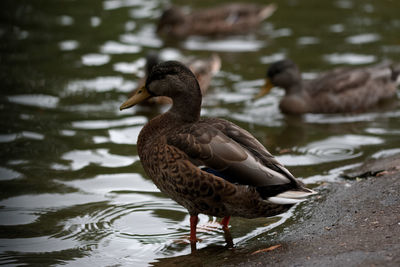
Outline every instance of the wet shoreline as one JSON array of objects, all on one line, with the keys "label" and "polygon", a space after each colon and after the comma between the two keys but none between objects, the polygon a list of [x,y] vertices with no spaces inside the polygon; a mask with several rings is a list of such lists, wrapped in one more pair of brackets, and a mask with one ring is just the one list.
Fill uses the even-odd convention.
[{"label": "wet shoreline", "polygon": [[281,246],[266,252],[261,252],[246,256],[241,255],[240,259],[231,258],[225,262],[224,266],[264,266],[268,265],[275,266],[400,266],[400,164],[400,154],[388,158],[368,161],[363,166],[351,172],[361,175],[372,170],[366,178],[358,178],[351,180],[344,180],[339,183],[328,184],[325,186],[329,191],[318,200],[311,203],[307,208],[311,210],[311,216],[300,223],[296,223],[289,227],[286,232],[272,241],[271,246],[280,244]]}]

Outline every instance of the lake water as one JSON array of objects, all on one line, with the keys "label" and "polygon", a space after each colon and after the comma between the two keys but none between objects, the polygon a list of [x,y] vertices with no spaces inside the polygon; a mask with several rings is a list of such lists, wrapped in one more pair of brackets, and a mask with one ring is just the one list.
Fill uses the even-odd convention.
[{"label": "lake water", "polygon": [[[379,157],[400,151],[400,104],[395,100],[360,114],[285,116],[277,108],[284,91],[275,87],[270,94],[256,101],[251,100],[262,84],[267,66],[275,60],[290,57],[299,64],[305,78],[315,77],[318,73],[339,66],[361,66],[380,62],[387,59],[400,62],[400,3],[396,1],[328,0],[291,0],[279,1],[277,11],[252,34],[220,38],[191,37],[185,40],[164,40],[155,35],[155,26],[163,8],[170,2],[158,0],[109,0],[101,1],[3,0],[1,4],[0,51],[1,120],[0,141],[1,154],[0,179],[0,265],[130,266],[163,265],[173,260],[188,265],[193,261],[187,239],[189,232],[189,217],[186,210],[160,192],[144,173],[137,155],[136,140],[142,127],[149,119],[166,109],[137,107],[120,113],[118,108],[143,75],[144,55],[149,51],[159,51],[163,59],[179,59],[190,56],[205,57],[216,51],[222,59],[222,69],[214,78],[208,93],[203,100],[202,115],[229,119],[254,134],[293,174],[321,192],[321,197],[330,192],[323,189],[325,183],[341,182],[340,173],[370,157]],[[199,262],[208,263],[239,253],[245,253],[249,247],[263,246],[285,227],[307,217],[307,202],[273,218],[244,219],[235,217],[231,221],[231,232],[236,250],[226,249],[222,231],[216,223],[218,218],[200,215],[198,248],[204,257]],[[215,1],[191,1],[192,8],[210,7]],[[172,2],[182,6],[187,2],[180,0]]]}]

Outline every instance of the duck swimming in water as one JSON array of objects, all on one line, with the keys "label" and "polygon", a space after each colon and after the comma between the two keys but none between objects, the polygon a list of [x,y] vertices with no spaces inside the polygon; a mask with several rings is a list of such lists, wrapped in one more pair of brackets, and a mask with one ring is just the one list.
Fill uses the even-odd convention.
[{"label": "duck swimming in water", "polygon": [[382,100],[392,98],[396,96],[396,89],[400,83],[400,65],[396,66],[391,64],[382,64],[374,66],[358,68],[338,68],[322,74],[314,80],[302,80],[300,71],[295,63],[292,60],[286,59],[274,63],[270,66],[267,72],[265,85],[256,97],[257,99],[268,93],[273,86],[277,86],[285,89],[285,95],[282,99],[279,106],[282,112],[290,114],[317,113],[332,113],[355,112],[365,111],[370,107],[375,105]]},{"label": "duck swimming in water", "polygon": [[177,37],[181,38],[193,35],[201,35],[206,36],[221,35],[242,34],[253,30],[264,20],[273,14],[276,9],[276,4],[261,5],[246,3],[234,3],[219,6],[212,8],[198,10],[187,13],[181,7],[174,6],[164,11],[158,23],[157,32],[158,33],[167,37]]}]

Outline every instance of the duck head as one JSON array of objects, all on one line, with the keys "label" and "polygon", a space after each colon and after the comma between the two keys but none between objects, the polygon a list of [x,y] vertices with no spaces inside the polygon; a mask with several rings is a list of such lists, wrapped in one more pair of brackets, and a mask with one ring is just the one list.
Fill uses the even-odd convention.
[{"label": "duck head", "polygon": [[175,27],[180,26],[185,23],[185,16],[183,12],[179,7],[173,6],[164,11],[162,15],[159,20],[157,27],[157,33],[163,33],[168,34],[174,26]]},{"label": "duck head", "polygon": [[135,92],[136,93],[120,106],[120,110],[127,109],[151,97],[158,96],[165,96],[170,97],[173,101],[173,105],[169,112],[179,115],[179,118],[193,120],[197,119],[200,115],[200,110],[202,97],[199,85],[193,73],[183,64],[177,61],[167,61],[158,64],[152,68],[144,86]]},{"label": "duck head", "polygon": [[271,87],[277,86],[283,88],[287,91],[299,84],[300,84],[301,80],[301,75],[299,70],[296,64],[292,60],[288,59],[284,59],[276,62],[270,65],[267,72],[264,85],[261,89],[259,93],[255,98],[259,98],[267,94],[273,88]]}]

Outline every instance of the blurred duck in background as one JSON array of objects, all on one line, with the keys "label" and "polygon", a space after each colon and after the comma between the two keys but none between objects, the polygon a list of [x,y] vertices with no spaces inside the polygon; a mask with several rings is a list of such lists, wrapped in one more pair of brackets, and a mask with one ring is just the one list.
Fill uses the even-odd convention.
[{"label": "blurred duck in background", "polygon": [[317,113],[361,112],[376,104],[381,100],[395,97],[396,93],[396,89],[400,83],[400,65],[393,65],[390,63],[385,63],[373,66],[358,68],[338,68],[320,75],[316,79],[303,81],[299,69],[295,63],[288,59],[272,63],[267,72],[265,85],[256,97],[259,98],[268,93],[272,87],[277,86],[285,89],[285,95],[282,99],[279,106],[282,112],[290,114]]},{"label": "blurred duck in background", "polygon": [[189,13],[184,11],[181,7],[174,6],[164,11],[158,23],[157,32],[162,35],[177,37],[185,37],[191,35],[225,35],[246,33],[254,29],[264,20],[273,14],[276,9],[276,4],[263,5],[240,3],[231,4],[223,5],[213,8],[197,10]]},{"label": "blurred duck in background", "polygon": [[[193,57],[185,59],[183,63],[192,71],[196,78],[199,84],[201,92],[203,96],[206,94],[212,78],[221,68],[221,60],[219,56],[214,53],[208,58],[193,58]],[[158,53],[153,51],[146,54],[145,76],[139,81],[137,86],[135,90],[130,94],[132,96],[145,85],[146,80],[154,66],[163,61],[160,58]],[[164,96],[160,96],[156,97],[153,97],[142,103],[143,104],[151,105],[156,104],[160,105],[165,104],[172,104],[172,100],[168,97]]]}]

